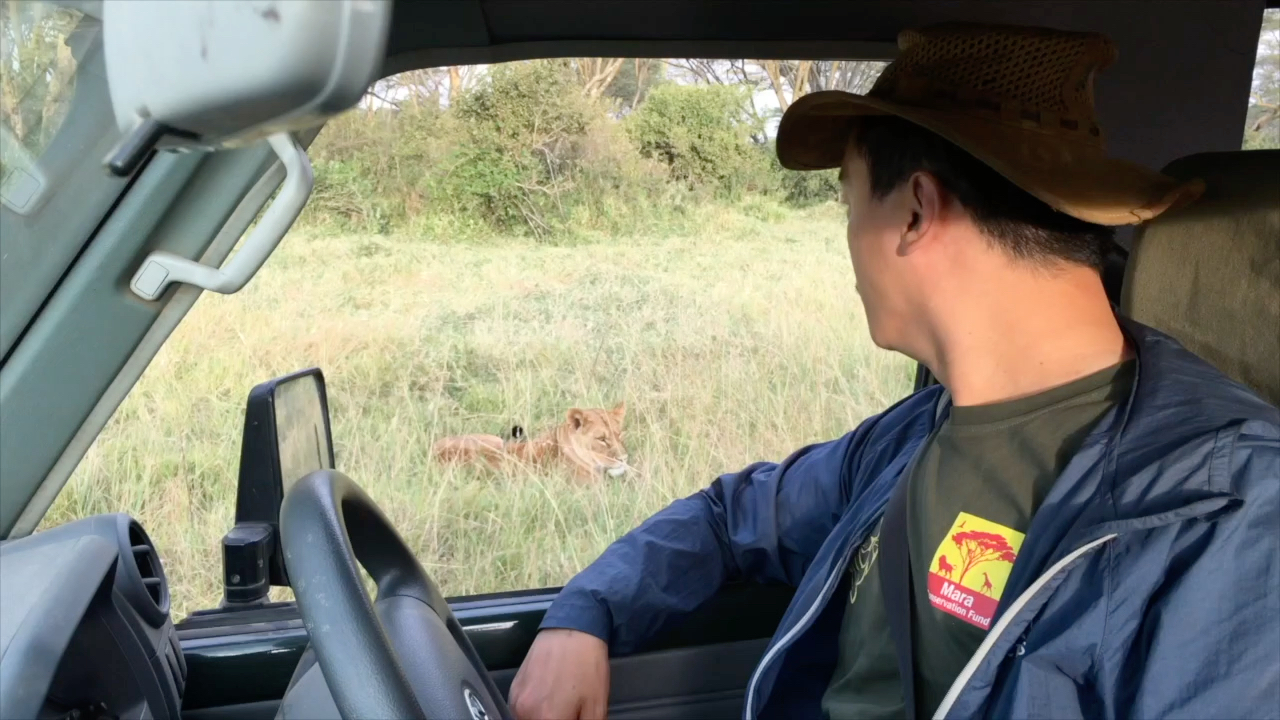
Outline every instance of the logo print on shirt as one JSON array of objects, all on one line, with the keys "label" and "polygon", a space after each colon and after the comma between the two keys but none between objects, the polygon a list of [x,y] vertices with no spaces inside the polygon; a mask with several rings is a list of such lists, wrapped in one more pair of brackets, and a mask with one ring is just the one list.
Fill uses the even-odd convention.
[{"label": "logo print on shirt", "polygon": [[853,604],[856,600],[858,589],[867,576],[878,555],[879,541],[879,527],[874,534],[868,538],[858,550],[852,562],[852,580],[848,603]]},{"label": "logo print on shirt", "polygon": [[933,555],[928,574],[928,593],[931,604],[938,609],[985,630],[989,627],[1025,534],[961,511]]}]

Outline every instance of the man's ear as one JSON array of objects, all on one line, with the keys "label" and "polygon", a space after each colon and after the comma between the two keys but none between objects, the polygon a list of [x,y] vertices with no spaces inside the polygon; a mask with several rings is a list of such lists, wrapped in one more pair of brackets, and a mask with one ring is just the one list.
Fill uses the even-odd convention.
[{"label": "man's ear", "polygon": [[936,177],[929,172],[918,171],[909,178],[907,204],[908,218],[901,235],[898,251],[898,255],[905,255],[919,248],[921,244],[931,237],[930,232],[936,225],[944,205],[944,192]]},{"label": "man's ear", "polygon": [[610,411],[613,416],[620,426],[624,419],[626,411],[626,405],[625,401],[621,401]]},{"label": "man's ear", "polygon": [[578,408],[571,408],[567,414],[567,421],[572,429],[576,430],[581,428],[585,422],[585,415],[584,411]]}]

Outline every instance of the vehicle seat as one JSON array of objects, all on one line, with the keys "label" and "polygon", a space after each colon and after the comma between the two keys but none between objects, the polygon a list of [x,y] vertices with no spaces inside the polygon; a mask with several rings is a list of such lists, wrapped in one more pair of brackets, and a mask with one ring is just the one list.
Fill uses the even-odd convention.
[{"label": "vehicle seat", "polygon": [[1190,205],[1162,215],[1136,229],[1122,288],[1120,312],[1171,336],[1229,376],[1254,390],[1271,404],[1280,405],[1280,150],[1201,153],[1178,159],[1164,168],[1165,173],[1178,179],[1203,178],[1207,188],[1204,196]]}]

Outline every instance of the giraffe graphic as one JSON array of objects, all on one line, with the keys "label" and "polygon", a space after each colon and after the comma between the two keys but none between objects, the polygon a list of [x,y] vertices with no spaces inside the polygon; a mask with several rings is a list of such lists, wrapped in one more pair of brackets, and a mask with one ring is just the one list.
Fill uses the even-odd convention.
[{"label": "giraffe graphic", "polygon": [[981,590],[981,592],[991,596],[991,591],[993,587],[989,577],[986,572],[983,572],[984,581]]}]

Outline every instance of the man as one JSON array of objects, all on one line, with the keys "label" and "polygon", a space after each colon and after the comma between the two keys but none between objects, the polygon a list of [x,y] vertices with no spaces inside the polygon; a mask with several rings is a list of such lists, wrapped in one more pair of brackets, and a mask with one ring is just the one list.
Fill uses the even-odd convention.
[{"label": "man", "polygon": [[787,582],[798,590],[746,692],[745,717],[1255,717],[1280,713],[1280,412],[1158,332],[1114,315],[1098,272],[1115,226],[1143,221],[1197,196],[1200,188],[1106,156],[1093,112],[1092,77],[1115,57],[1109,41],[1098,35],[1023,28],[947,25],[902,34],[900,55],[865,97],[836,92],[813,93],[790,106],[779,126],[778,153],[786,168],[840,168],[853,269],[873,340],[928,366],[941,383],[907,398],[840,439],[802,449],[779,464],[757,463],[671,505],[616,542],[566,587],[549,611],[511,690],[513,710],[522,720],[603,716],[607,710],[609,652],[628,653],[734,580]]}]

